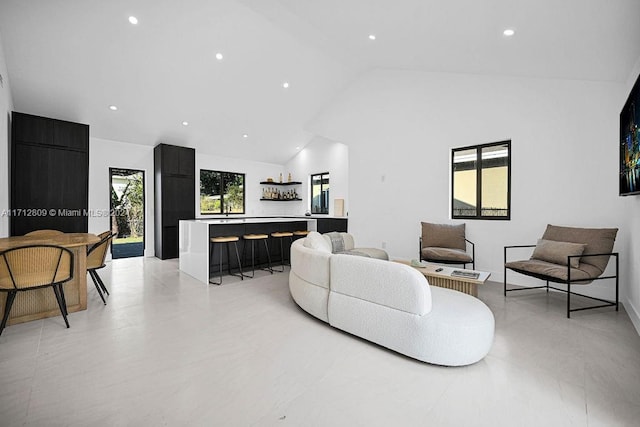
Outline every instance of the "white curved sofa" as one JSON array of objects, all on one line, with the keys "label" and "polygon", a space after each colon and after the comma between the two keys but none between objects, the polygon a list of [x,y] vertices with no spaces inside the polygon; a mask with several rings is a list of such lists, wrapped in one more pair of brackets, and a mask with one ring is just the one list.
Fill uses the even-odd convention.
[{"label": "white curved sofa", "polygon": [[331,244],[316,232],[312,232],[306,238],[295,241],[291,248],[291,266],[289,285],[292,297],[303,310],[335,327],[421,361],[439,365],[458,366],[473,364],[486,356],[492,345],[494,334],[494,318],[492,313],[482,301],[469,295],[452,290],[429,286],[426,278],[412,267],[402,264],[368,257],[331,253]]}]

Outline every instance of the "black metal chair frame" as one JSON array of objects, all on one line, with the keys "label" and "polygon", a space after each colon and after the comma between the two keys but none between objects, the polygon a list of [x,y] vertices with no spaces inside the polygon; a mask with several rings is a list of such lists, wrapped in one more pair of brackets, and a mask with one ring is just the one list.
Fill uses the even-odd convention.
[{"label": "black metal chair frame", "polygon": [[[110,295],[104,283],[98,274],[96,270],[102,268],[107,265],[103,263],[100,267],[93,268],[87,270],[90,275],[99,295],[105,305],[106,305],[106,301],[104,297],[103,292]],[[116,233],[111,233],[105,236],[99,242],[92,246],[87,250],[87,257],[95,250],[101,246],[105,242],[110,238],[115,237]]]},{"label": "black metal chair frame", "polygon": [[[67,328],[70,327],[67,317],[68,313],[64,293],[63,284],[73,279],[74,263],[74,259],[73,252],[66,248],[54,245],[30,245],[10,249],[0,252],[0,256],[6,265],[15,289],[0,289],[1,292],[7,292],[4,313],[0,327],[0,336],[2,333],[8,320],[13,303],[18,292],[24,292],[48,287],[52,287],[60,310]],[[52,282],[47,284],[25,288],[17,288],[11,268],[6,260],[6,254],[10,252],[35,247],[50,247],[60,249],[60,254],[56,268],[52,278]],[[62,257],[63,252],[69,253],[70,257],[70,273],[68,278],[59,282],[54,282]]]},{"label": "black metal chair frame", "polygon": [[[213,261],[215,246],[220,244],[226,243],[228,274],[233,276],[240,277],[242,281],[246,276],[243,272],[237,245],[238,241],[216,242],[210,242],[210,266]],[[238,262],[239,273],[232,273],[231,269],[230,256],[230,251],[229,244],[233,243],[235,248],[236,258]],[[218,282],[210,279],[209,283],[217,285],[222,285],[223,269],[223,249],[221,245],[219,252],[219,276],[220,278]]]},{"label": "black metal chair frame", "polygon": [[[445,264],[451,265],[455,264],[456,265],[463,265],[463,268],[466,269],[466,265],[470,263],[465,263],[457,261],[423,258],[422,253],[423,246],[422,245],[422,235],[419,238],[419,258],[421,261],[424,260],[429,262]],[[472,260],[471,262],[472,266],[472,270],[475,270],[475,244],[469,240],[465,238],[465,242],[471,246],[471,254]]]},{"label": "black metal chair frame", "polygon": [[246,265],[247,242],[250,241],[251,243],[252,275],[244,274],[244,277],[254,278],[255,274],[255,244],[256,240],[263,240],[268,261],[268,265],[266,268],[262,268],[262,270],[269,271],[272,275],[274,271],[272,267],[271,258],[269,248],[267,243],[268,237],[263,239],[244,239],[243,254],[243,261]]},{"label": "black metal chair frame", "polygon": [[[514,246],[504,246],[504,296],[506,297],[507,292],[516,291],[546,288],[547,292],[551,289],[567,293],[567,318],[570,318],[571,312],[614,306],[617,312],[619,309],[619,252],[567,256],[567,281],[550,276],[532,273],[523,270],[508,268],[506,267],[507,259],[507,249],[522,248],[533,248],[537,245],[514,245]],[[571,280],[571,259],[576,258],[595,257],[597,256],[604,256],[615,257],[615,275],[601,276],[588,279]],[[588,283],[597,280],[605,280],[608,279],[615,279],[615,301],[611,301],[571,291],[571,284]],[[507,289],[507,271],[508,269],[518,273],[546,281],[546,285],[531,287],[524,287]],[[586,307],[571,309],[571,295],[575,295],[602,302],[603,304]],[[548,282],[563,284],[567,285],[567,289],[550,286]]]},{"label": "black metal chair frame", "polygon": [[285,254],[284,249],[283,240],[288,237],[290,240],[290,244],[292,244],[294,239],[293,240],[293,233],[291,233],[292,235],[290,236],[273,236],[273,232],[271,235],[272,240],[273,239],[278,239],[279,241],[280,250],[281,266],[279,270],[273,267],[272,268],[273,271],[278,272],[284,272],[285,270],[285,265],[290,265],[290,260],[289,263],[285,263]]}]

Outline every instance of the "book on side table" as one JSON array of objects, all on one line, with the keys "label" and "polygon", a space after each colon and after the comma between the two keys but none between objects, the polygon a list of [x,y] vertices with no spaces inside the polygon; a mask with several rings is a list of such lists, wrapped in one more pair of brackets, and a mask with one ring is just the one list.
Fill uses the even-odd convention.
[{"label": "book on side table", "polygon": [[456,277],[461,277],[474,279],[478,279],[480,275],[478,272],[463,270],[454,270],[451,272],[451,276]]}]

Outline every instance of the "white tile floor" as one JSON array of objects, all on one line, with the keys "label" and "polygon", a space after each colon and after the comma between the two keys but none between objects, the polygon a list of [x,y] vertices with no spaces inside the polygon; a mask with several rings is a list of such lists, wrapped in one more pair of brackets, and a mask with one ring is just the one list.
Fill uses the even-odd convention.
[{"label": "white tile floor", "polygon": [[580,312],[566,320],[564,295],[537,291],[510,295],[505,302],[499,283],[489,283],[480,289],[480,298],[488,304],[496,316],[496,336],[493,348],[484,360],[469,367],[447,368],[420,363],[337,330],[307,315],[289,297],[286,272],[272,275],[261,271],[253,281],[226,277],[222,286],[205,286],[177,270],[177,260],[135,259],[112,261],[102,274],[112,294],[104,307],[90,282],[88,311],[70,314],[71,329],[65,329],[61,317],[7,327],[0,339],[0,426],[183,426],[250,426],[254,425],[329,426],[415,425],[446,426],[640,426],[640,339],[623,309],[617,313],[611,309]]}]

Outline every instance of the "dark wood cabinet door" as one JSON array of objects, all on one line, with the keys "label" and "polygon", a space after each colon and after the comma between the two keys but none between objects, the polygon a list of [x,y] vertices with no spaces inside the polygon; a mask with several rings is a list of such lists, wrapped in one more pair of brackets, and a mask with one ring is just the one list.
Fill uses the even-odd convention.
[{"label": "dark wood cabinet door", "polygon": [[180,175],[180,148],[175,146],[167,145],[162,144],[162,160],[161,173],[164,175]]},{"label": "dark wood cabinet door", "polygon": [[55,229],[66,232],[88,232],[88,169],[89,165],[88,150],[89,126],[13,112],[12,116],[11,179],[10,207],[12,215],[10,219],[11,235],[21,235],[37,229]]},{"label": "dark wood cabinet door", "polygon": [[52,128],[52,141],[54,145],[81,151],[84,151],[88,149],[87,142],[89,139],[89,127],[85,125],[62,121],[54,121]]},{"label": "dark wood cabinet door", "polygon": [[180,175],[191,177],[195,177],[195,150],[191,149],[181,149],[179,155],[179,171]]},{"label": "dark wood cabinet door", "polygon": [[175,146],[164,144],[158,144],[154,150],[154,170],[156,179],[155,200],[156,211],[155,216],[155,255],[162,259],[174,258],[178,256],[178,231],[179,219],[195,219],[195,150],[190,148]]},{"label": "dark wood cabinet door", "polygon": [[338,232],[347,232],[348,228],[348,218],[316,218],[317,230],[319,233]]},{"label": "dark wood cabinet door", "polygon": [[52,123],[49,119],[42,117],[13,112],[12,115],[12,139],[16,142],[50,145],[52,144]]}]

